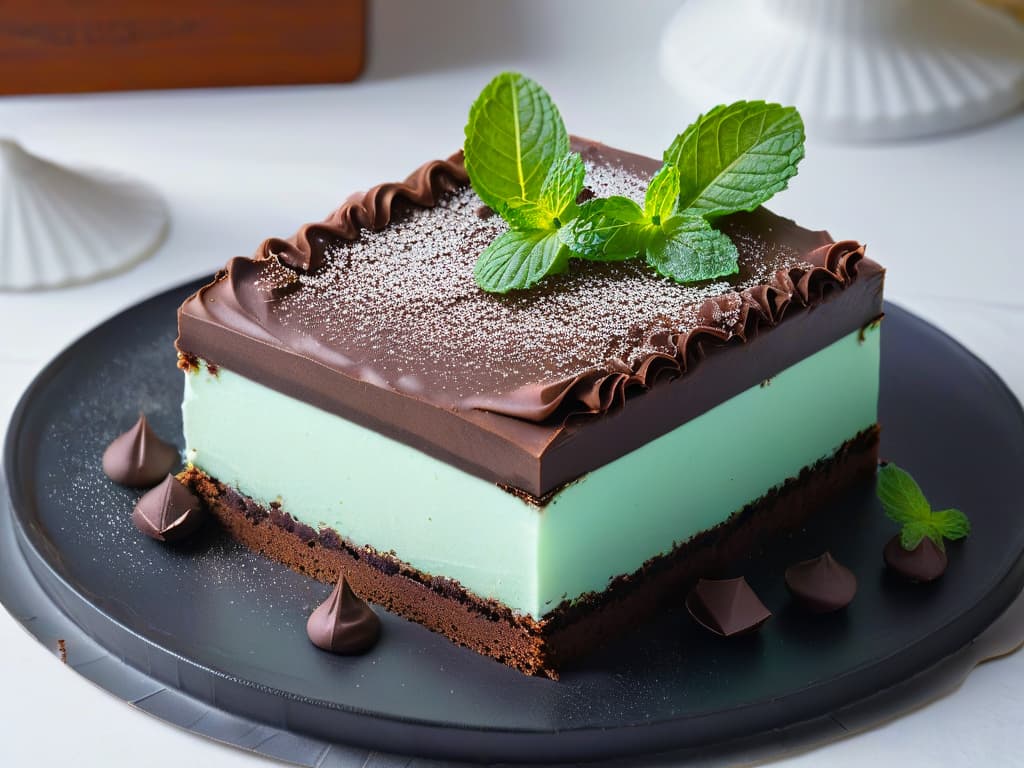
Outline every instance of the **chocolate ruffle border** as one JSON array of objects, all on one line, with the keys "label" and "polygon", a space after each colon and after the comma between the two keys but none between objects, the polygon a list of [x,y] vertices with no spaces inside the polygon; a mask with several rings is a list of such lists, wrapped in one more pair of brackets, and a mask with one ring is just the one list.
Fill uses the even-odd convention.
[{"label": "chocolate ruffle border", "polygon": [[[661,377],[673,378],[684,374],[703,356],[705,343],[724,344],[733,341],[744,342],[762,327],[778,325],[790,306],[806,307],[819,302],[829,290],[845,288],[855,277],[857,264],[864,256],[864,246],[854,241],[841,241],[819,247],[805,257],[811,267],[777,271],[772,282],[707,299],[698,311],[699,325],[685,333],[661,332],[647,340],[652,348],[666,350],[649,354],[632,367],[621,360],[611,360],[602,368],[596,368],[559,381],[525,386],[505,394],[468,398],[466,406],[535,422],[543,422],[559,416],[601,414],[623,405],[630,391],[647,389]],[[738,318],[729,324],[725,318]]]},{"label": "chocolate ruffle border", "polygon": [[442,195],[468,183],[468,177],[463,164],[461,151],[444,160],[435,160],[422,165],[403,182],[378,184],[367,192],[353,195],[324,221],[305,225],[290,239],[272,238],[265,240],[256,251],[255,259],[277,258],[283,265],[304,272],[314,271],[322,265],[325,252],[329,247],[342,241],[358,239],[361,228],[378,232],[389,224],[396,205],[403,202],[425,207],[434,207]]},{"label": "chocolate ruffle border", "polygon": [[[820,301],[829,290],[845,288],[856,276],[857,263],[864,257],[864,246],[854,241],[841,241],[819,247],[805,257],[811,267],[779,270],[771,282],[706,300],[699,311],[699,325],[685,333],[659,332],[646,341],[655,351],[631,366],[619,359],[559,381],[527,385],[507,393],[466,398],[464,408],[487,411],[537,423],[565,419],[571,415],[602,414],[623,406],[629,394],[649,388],[659,379],[682,376],[704,355],[704,345],[746,341],[761,328],[779,324],[791,306],[805,308]],[[329,247],[359,238],[361,229],[378,231],[388,226],[400,204],[434,207],[443,195],[469,183],[460,151],[445,160],[434,160],[421,166],[402,182],[385,183],[354,195],[324,221],[305,225],[291,239],[269,238],[258,247],[253,260],[235,259],[214,281],[228,278],[239,309],[250,322],[262,327],[267,301],[250,284],[261,270],[243,269],[272,260],[295,272],[313,272],[322,265]],[[255,327],[249,333],[262,337]]]}]

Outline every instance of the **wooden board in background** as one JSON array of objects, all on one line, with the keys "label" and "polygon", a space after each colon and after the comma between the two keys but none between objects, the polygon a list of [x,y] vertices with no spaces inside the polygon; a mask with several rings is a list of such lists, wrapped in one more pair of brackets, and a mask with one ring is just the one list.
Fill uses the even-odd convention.
[{"label": "wooden board in background", "polygon": [[357,78],[363,67],[365,51],[365,0],[303,0],[294,3],[275,0],[177,0],[173,3],[105,0],[0,0],[0,94],[15,94],[221,86],[343,82]]}]

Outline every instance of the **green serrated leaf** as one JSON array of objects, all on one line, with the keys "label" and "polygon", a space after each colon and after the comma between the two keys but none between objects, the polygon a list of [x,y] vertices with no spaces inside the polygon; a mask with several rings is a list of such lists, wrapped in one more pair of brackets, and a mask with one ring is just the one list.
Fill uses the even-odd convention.
[{"label": "green serrated leaf", "polygon": [[932,512],[931,519],[933,524],[944,539],[955,540],[965,538],[971,531],[970,522],[964,513],[956,509],[949,509]]},{"label": "green serrated leaf", "polygon": [[561,229],[562,239],[574,256],[593,261],[620,261],[634,258],[643,250],[649,233],[648,223],[639,205],[631,199],[620,196],[590,200],[579,207],[579,215],[570,226]]},{"label": "green serrated leaf", "polygon": [[929,522],[923,521],[911,521],[904,525],[900,533],[900,543],[903,549],[910,551],[916,549],[917,547],[925,537],[930,538],[938,546],[940,550],[944,550],[944,545],[941,536],[936,534],[934,527]]},{"label": "green serrated leaf", "polygon": [[465,130],[465,166],[474,189],[483,202],[500,213],[508,201],[516,199],[537,201],[549,171],[569,150],[569,138],[560,114],[546,91],[534,81],[518,73],[506,72],[497,76],[486,86],[472,106]]},{"label": "green serrated leaf", "polygon": [[577,216],[579,208],[575,201],[583,186],[585,167],[579,154],[570,152],[551,168],[541,188],[538,200],[534,201],[518,198],[514,198],[506,202],[498,212],[510,225],[513,229],[524,230],[554,230],[573,220]]},{"label": "green serrated leaf", "polygon": [[797,165],[804,155],[804,125],[796,108],[756,101],[717,106],[701,117],[674,140],[664,157],[665,163],[676,166],[680,175],[679,209],[710,218],[738,211],[752,210],[786,187],[789,179],[797,173]]},{"label": "green serrated leaf", "polygon": [[646,256],[648,264],[661,274],[678,282],[689,282],[702,281],[738,273],[738,252],[735,245],[727,235],[716,230],[704,219],[677,216],[670,219],[649,239]]},{"label": "green serrated leaf", "polygon": [[570,253],[564,246],[556,231],[539,231],[523,232],[512,230],[502,234],[481,253],[475,265],[474,274],[478,286],[489,292],[500,293],[528,288],[550,275],[565,271]]},{"label": "green serrated leaf", "polygon": [[950,509],[933,512],[929,503],[918,485],[908,473],[890,462],[878,470],[877,493],[888,517],[902,526],[901,545],[908,550],[916,547],[925,535],[944,551],[944,539],[956,540],[967,536],[970,531],[970,522],[960,510]]},{"label": "green serrated leaf", "polygon": [[656,227],[675,213],[680,190],[680,179],[678,171],[673,165],[663,165],[650,181],[645,195],[644,214]]},{"label": "green serrated leaf", "polygon": [[574,152],[569,152],[553,165],[546,177],[540,191],[540,204],[550,215],[556,228],[576,217],[578,210],[576,199],[583,187],[585,174],[585,167],[581,156]]},{"label": "green serrated leaf", "polygon": [[927,522],[931,515],[931,507],[917,483],[909,474],[891,462],[878,469],[876,492],[888,517],[898,524],[905,525],[914,522]]},{"label": "green serrated leaf", "polygon": [[501,217],[507,221],[512,229],[521,231],[538,230],[545,230],[552,231],[556,229],[553,216],[547,209],[538,202],[524,200],[517,198],[506,203],[498,212]]}]

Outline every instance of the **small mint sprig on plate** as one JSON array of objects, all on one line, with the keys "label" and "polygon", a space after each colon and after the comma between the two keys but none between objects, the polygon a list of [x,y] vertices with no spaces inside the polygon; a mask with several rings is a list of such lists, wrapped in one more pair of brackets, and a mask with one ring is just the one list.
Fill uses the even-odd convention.
[{"label": "small mint sprig on plate", "polygon": [[584,185],[585,168],[579,154],[571,152],[568,135],[561,117],[549,95],[535,82],[518,73],[505,72],[492,79],[472,106],[465,132],[465,167],[478,197],[510,224],[510,230],[497,238],[480,255],[473,273],[480,288],[497,294],[531,287],[548,275],[565,271],[571,254],[559,237],[559,230],[578,216],[577,198]]},{"label": "small mint sprig on plate", "polygon": [[576,257],[592,260],[623,260],[642,255],[657,272],[678,282],[694,282],[732,275],[738,271],[738,251],[727,235],[712,227],[715,218],[740,211],[752,211],[786,186],[804,155],[804,127],[796,108],[764,103],[743,101],[714,108],[678,135],[664,155],[664,166],[650,181],[643,208],[627,198],[614,197],[585,204],[569,232],[563,232],[561,237]]},{"label": "small mint sprig on plate", "polygon": [[877,494],[888,517],[901,526],[900,542],[903,549],[910,551],[915,549],[926,536],[941,550],[945,550],[944,541],[962,539],[970,533],[970,522],[964,513],[955,509],[934,511],[918,485],[910,474],[891,463],[880,466],[877,479]]}]

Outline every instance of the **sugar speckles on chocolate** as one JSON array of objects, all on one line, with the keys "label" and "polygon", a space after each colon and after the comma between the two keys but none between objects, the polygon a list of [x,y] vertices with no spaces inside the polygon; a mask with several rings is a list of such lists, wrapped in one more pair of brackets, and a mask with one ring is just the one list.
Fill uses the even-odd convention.
[{"label": "sugar speckles on chocolate", "polygon": [[[741,272],[736,278],[686,286],[659,277],[641,260],[603,264],[572,260],[568,273],[550,278],[533,289],[502,295],[489,294],[476,287],[472,269],[479,253],[508,227],[499,216],[480,217],[481,200],[468,186],[443,196],[435,208],[411,208],[380,232],[363,231],[359,239],[329,249],[324,267],[300,277],[302,289],[271,303],[270,311],[308,332],[311,344],[329,347],[343,344],[348,362],[360,378],[408,392],[435,391],[454,404],[467,397],[493,392],[496,372],[508,391],[533,382],[561,380],[593,369],[630,367],[659,350],[651,338],[690,330],[698,324],[698,312],[705,299],[767,282],[780,270],[804,265],[799,253],[738,228],[731,232],[741,251]],[[589,164],[587,185],[596,195],[620,194],[642,202],[647,179],[617,166]],[[739,301],[734,310],[727,308],[720,321],[727,324],[739,318]]]}]

